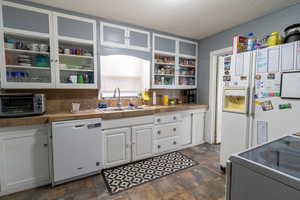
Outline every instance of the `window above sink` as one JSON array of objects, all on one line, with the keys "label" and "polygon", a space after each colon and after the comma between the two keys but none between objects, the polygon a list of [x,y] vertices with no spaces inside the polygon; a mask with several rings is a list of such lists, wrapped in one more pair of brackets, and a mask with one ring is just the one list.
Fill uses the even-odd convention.
[{"label": "window above sink", "polygon": [[121,97],[137,97],[141,93],[146,90],[150,89],[150,61],[140,58],[132,56],[124,55],[108,55],[106,56],[101,56],[101,96],[105,98],[106,97],[113,97],[114,89],[119,87],[121,91]]}]

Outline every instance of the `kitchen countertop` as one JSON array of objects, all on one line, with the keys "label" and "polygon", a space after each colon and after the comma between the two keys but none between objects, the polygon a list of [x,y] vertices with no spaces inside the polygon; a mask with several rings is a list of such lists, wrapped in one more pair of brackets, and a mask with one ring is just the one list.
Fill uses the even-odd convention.
[{"label": "kitchen countertop", "polygon": [[24,126],[29,125],[45,124],[53,122],[69,120],[75,120],[91,118],[101,118],[105,120],[110,119],[116,119],[130,117],[135,117],[147,115],[152,115],[156,113],[160,113],[167,112],[187,110],[194,109],[207,109],[208,107],[207,105],[191,104],[184,104],[180,105],[159,106],[161,105],[153,106],[145,106],[145,109],[139,110],[129,111],[113,112],[109,112],[105,113],[101,111],[96,109],[86,110],[81,111],[77,113],[63,113],[47,114],[35,116],[28,117],[12,118],[0,118],[0,127]]}]

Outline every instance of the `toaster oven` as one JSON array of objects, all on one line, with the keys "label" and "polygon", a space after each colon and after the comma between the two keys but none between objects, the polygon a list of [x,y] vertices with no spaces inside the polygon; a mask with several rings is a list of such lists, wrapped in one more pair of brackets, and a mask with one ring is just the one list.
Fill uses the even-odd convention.
[{"label": "toaster oven", "polygon": [[0,94],[0,117],[21,117],[28,116],[37,115],[45,113],[45,98],[44,94],[12,94],[6,93],[8,94]]}]

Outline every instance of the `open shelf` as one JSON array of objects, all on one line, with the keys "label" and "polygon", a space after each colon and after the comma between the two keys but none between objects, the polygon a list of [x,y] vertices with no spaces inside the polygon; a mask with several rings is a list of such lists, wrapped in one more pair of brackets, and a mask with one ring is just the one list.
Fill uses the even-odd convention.
[{"label": "open shelf", "polygon": [[91,40],[87,40],[75,38],[62,36],[59,36],[58,39],[59,41],[72,44],[85,45],[93,45],[94,43],[95,42]]},{"label": "open shelf", "polygon": [[83,58],[92,59],[95,57],[91,56],[83,56],[79,55],[65,54],[59,54],[59,56],[70,57],[79,58]]},{"label": "open shelf", "polygon": [[175,65],[175,63],[167,63],[159,62],[155,62],[156,65]]},{"label": "open shelf", "polygon": [[179,64],[180,67],[193,68],[195,68],[195,66],[191,65],[187,65]]},{"label": "open shelf", "polygon": [[50,70],[50,67],[44,67],[30,66],[16,65],[6,65],[7,68],[17,68],[30,69],[45,70]]},{"label": "open shelf", "polygon": [[43,55],[50,55],[50,53],[48,52],[35,51],[27,50],[17,49],[13,49],[5,48],[5,51],[11,52],[22,53],[34,54]]},{"label": "open shelf", "polygon": [[44,33],[34,32],[30,31],[22,30],[12,28],[8,28],[7,27],[3,28],[5,34],[8,34],[17,36],[27,38],[44,39],[48,39],[50,38],[50,34]]},{"label": "open shelf", "polygon": [[156,76],[176,76],[173,74],[153,74]]},{"label": "open shelf", "polygon": [[79,69],[65,68],[60,68],[61,71],[67,71],[82,72],[94,72],[94,70],[92,69]]},{"label": "open shelf", "polygon": [[177,76],[184,77],[190,77],[194,78],[196,76],[194,75],[179,75]]}]

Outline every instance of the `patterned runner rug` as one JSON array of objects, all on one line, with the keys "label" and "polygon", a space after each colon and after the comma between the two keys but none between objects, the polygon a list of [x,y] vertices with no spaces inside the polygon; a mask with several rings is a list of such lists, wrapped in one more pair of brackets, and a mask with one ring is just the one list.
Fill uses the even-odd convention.
[{"label": "patterned runner rug", "polygon": [[198,164],[197,162],[178,152],[173,152],[147,159],[124,165],[108,169],[103,170],[102,173],[108,190],[111,194],[115,194],[142,184],[162,177],[190,167],[194,166]]}]

